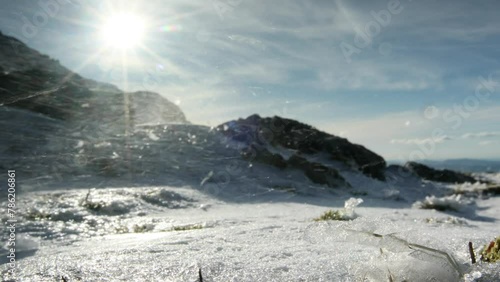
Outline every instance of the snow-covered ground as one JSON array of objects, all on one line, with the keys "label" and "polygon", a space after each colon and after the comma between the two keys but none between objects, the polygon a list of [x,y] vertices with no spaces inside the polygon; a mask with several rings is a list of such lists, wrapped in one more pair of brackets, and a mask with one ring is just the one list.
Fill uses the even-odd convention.
[{"label": "snow-covered ground", "polygon": [[[341,190],[317,195],[303,195],[285,191],[271,190],[266,194],[244,196],[238,203],[223,201],[190,187],[138,187],[106,189],[28,192],[18,196],[18,258],[17,273],[19,281],[198,281],[198,272],[200,268],[205,281],[500,281],[500,264],[479,263],[471,265],[467,242],[473,242],[477,254],[486,243],[500,235],[500,197],[426,199],[423,192],[418,198],[415,192],[402,195],[408,200],[409,195],[414,196],[413,201],[445,202],[455,210],[444,212],[419,208],[396,197],[353,196],[365,200],[355,211],[358,217],[350,221],[313,221],[329,209],[341,209],[353,193]],[[11,279],[7,272],[8,264],[2,264],[3,280]],[[6,249],[1,256],[5,263]]]}]

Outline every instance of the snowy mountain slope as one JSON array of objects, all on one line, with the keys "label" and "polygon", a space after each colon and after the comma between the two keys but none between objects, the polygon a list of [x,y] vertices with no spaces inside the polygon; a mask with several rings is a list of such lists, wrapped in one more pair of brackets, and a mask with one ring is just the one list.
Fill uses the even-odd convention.
[{"label": "snowy mountain slope", "polygon": [[0,105],[7,105],[40,113],[50,117],[67,121],[79,121],[83,118],[94,122],[107,123],[110,128],[114,122],[117,130],[123,132],[125,128],[119,123],[143,123],[145,118],[159,123],[176,122],[183,123],[187,121],[181,110],[175,105],[158,94],[147,92],[125,93],[114,86],[86,79],[62,66],[59,62],[30,48],[18,40],[0,33]]},{"label": "snowy mountain slope", "polygon": [[70,71],[58,64],[56,60],[52,59],[48,56],[41,53],[29,47],[21,41],[13,37],[4,34],[0,31],[0,55],[1,69],[3,73],[9,73],[17,71],[24,71],[32,69],[37,69],[44,68],[49,65],[57,74],[64,75]]}]

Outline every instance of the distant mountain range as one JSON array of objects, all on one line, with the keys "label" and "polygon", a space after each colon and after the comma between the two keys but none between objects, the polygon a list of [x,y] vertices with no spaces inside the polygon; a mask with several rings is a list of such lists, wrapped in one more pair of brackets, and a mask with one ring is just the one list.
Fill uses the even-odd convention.
[{"label": "distant mountain range", "polygon": [[[500,160],[492,159],[480,159],[460,158],[455,159],[437,160],[420,160],[417,162],[439,169],[447,169],[467,173],[476,173],[485,172],[496,173],[500,172]],[[387,160],[388,164],[395,165],[403,165],[405,161],[393,160]]]},{"label": "distant mountain range", "polygon": [[422,161],[420,162],[436,168],[443,169],[449,169],[464,172],[500,172],[500,160],[491,160],[469,159],[451,159],[447,160],[428,160]]}]

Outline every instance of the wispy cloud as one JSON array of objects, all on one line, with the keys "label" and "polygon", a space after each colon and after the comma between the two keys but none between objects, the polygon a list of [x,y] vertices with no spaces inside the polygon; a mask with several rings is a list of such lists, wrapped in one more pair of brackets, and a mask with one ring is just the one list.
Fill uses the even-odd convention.
[{"label": "wispy cloud", "polygon": [[489,132],[485,132],[469,133],[463,134],[461,137],[465,139],[476,138],[484,138],[495,137],[499,137],[500,135],[500,131],[493,131]]},{"label": "wispy cloud", "polygon": [[478,143],[481,146],[499,145],[500,143],[500,142],[496,141],[493,141],[489,140],[487,141],[482,141]]},{"label": "wispy cloud", "polygon": [[389,142],[392,144],[396,144],[415,145],[421,145],[431,143],[442,143],[449,140],[452,140],[452,138],[448,136],[441,136],[437,138],[429,138],[417,139],[419,138],[411,139],[393,139]]}]

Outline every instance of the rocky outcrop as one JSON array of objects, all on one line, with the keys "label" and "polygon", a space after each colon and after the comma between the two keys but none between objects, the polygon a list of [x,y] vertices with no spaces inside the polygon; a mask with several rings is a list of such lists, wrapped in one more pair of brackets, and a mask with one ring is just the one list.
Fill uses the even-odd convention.
[{"label": "rocky outcrop", "polygon": [[408,162],[405,164],[405,168],[423,179],[433,181],[447,183],[467,183],[465,182],[474,183],[478,181],[475,178],[466,174],[445,169],[443,170],[438,170],[416,162]]},{"label": "rocky outcrop", "polygon": [[333,168],[327,167],[319,163],[311,162],[304,158],[296,155],[293,155],[288,159],[287,164],[291,167],[303,171],[306,176],[313,182],[319,184],[326,185],[329,187],[343,187],[350,186],[340,174]]},{"label": "rocky outcrop", "polygon": [[294,154],[287,161],[279,154],[269,152],[268,150],[262,147],[258,148],[254,146],[250,146],[250,147],[241,151],[241,155],[245,160],[268,165],[281,169],[296,169],[302,171],[306,177],[314,183],[325,185],[332,188],[349,186],[349,185],[336,169],[331,168],[319,163],[309,161],[305,158]]},{"label": "rocky outcrop", "polygon": [[222,124],[216,128],[219,131],[231,140],[244,143],[249,145],[264,146],[269,145],[278,148],[280,147],[292,150],[302,154],[309,155],[320,153],[325,153],[330,159],[344,163],[368,176],[381,180],[385,179],[384,171],[386,166],[386,162],[382,157],[360,145],[350,143],[347,139],[325,133],[313,127],[294,120],[283,118],[277,116],[270,118],[262,118],[257,115],[253,115],[245,119],[240,119]]},{"label": "rocky outcrop", "polygon": [[273,166],[278,168],[283,169],[287,167],[287,162],[282,156],[278,154],[274,154],[270,152],[264,148],[256,148],[251,146],[247,149],[241,151],[241,155],[245,160],[249,161],[253,161]]}]

